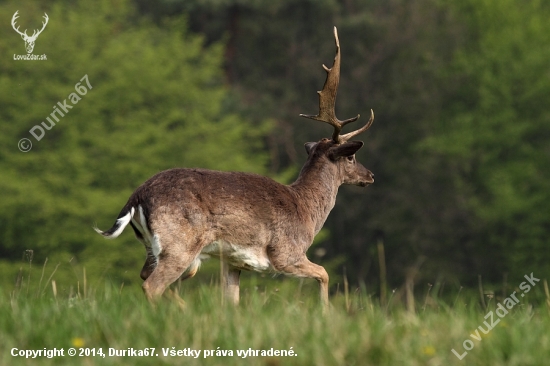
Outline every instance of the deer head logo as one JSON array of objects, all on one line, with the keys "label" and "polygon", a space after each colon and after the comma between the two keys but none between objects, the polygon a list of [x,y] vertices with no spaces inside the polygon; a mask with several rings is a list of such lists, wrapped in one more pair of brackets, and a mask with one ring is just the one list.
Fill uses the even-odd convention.
[{"label": "deer head logo", "polygon": [[19,16],[18,15],[18,11],[16,11],[12,18],[11,24],[14,30],[19,34],[20,34],[25,43],[25,47],[28,54],[32,53],[36,40],[40,33],[43,31],[47,24],[49,19],[46,12],[44,16],[45,22],[41,23],[43,24],[42,29],[38,30],[34,30],[33,34],[30,36],[27,35],[26,28],[24,32],[19,31],[19,25],[16,29],[16,20]]}]

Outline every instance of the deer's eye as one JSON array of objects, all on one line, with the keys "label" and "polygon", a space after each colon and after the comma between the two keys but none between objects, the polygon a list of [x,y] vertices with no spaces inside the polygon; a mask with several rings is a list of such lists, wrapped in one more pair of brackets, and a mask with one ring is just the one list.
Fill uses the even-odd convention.
[{"label": "deer's eye", "polygon": [[347,159],[349,162],[353,162],[354,161],[354,157],[352,156],[348,156]]}]

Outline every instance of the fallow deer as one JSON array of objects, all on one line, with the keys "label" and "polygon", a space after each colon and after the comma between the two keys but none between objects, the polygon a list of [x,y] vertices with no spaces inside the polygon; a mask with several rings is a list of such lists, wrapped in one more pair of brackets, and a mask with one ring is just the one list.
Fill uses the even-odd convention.
[{"label": "fallow deer", "polygon": [[307,142],[305,147],[308,157],[296,181],[287,186],[263,176],[240,172],[226,172],[201,169],[172,169],[158,173],[144,183],[131,195],[112,228],[106,231],[93,228],[109,240],[118,237],[127,225],[131,225],[138,240],[145,245],[147,256],[141,274],[145,295],[151,301],[160,297],[168,286],[180,278],[185,279],[195,275],[203,259],[213,256],[224,262],[224,289],[226,297],[237,305],[239,300],[239,278],[241,270],[268,271],[297,277],[314,278],[319,282],[321,302],[325,310],[328,305],[328,290],[329,276],[324,268],[309,261],[306,252],[334,206],[339,185],[350,184],[364,187],[374,182],[374,174],[357,161],[354,154],[363,146],[363,142],[349,140],[370,128],[374,118],[373,110],[368,122],[361,128],[346,134],[339,134],[345,125],[358,119],[360,115],[343,121],[338,120],[335,115],[335,104],[340,72],[340,46],[335,26],[336,57],[332,68],[323,67],[328,74],[322,90],[318,92],[320,106],[318,115],[300,115],[333,125],[332,139],[325,138],[317,142]]}]

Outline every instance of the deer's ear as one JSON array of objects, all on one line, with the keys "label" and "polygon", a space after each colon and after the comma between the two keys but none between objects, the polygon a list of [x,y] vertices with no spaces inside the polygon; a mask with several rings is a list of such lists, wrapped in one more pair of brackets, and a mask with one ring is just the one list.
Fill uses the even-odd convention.
[{"label": "deer's ear", "polygon": [[334,160],[340,157],[345,157],[354,155],[364,144],[362,141],[350,141],[343,144],[335,146],[329,149],[329,157]]},{"label": "deer's ear", "polygon": [[305,146],[304,144],[307,154],[309,155],[317,143],[315,142],[307,142],[306,144],[305,142]]}]

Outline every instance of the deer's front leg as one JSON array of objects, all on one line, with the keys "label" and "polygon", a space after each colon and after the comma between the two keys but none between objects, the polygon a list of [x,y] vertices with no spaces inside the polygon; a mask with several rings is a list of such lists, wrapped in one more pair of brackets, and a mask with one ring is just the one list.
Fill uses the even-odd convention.
[{"label": "deer's front leg", "polygon": [[241,270],[233,267],[231,265],[222,262],[221,264],[223,268],[224,295],[228,302],[234,305],[239,305],[239,292],[240,276]]},{"label": "deer's front leg", "polygon": [[282,268],[276,268],[280,271],[288,275],[296,277],[314,278],[318,281],[320,289],[320,299],[323,307],[323,311],[327,310],[329,305],[328,290],[329,276],[325,269],[321,266],[311,262],[305,255],[297,262]]}]

